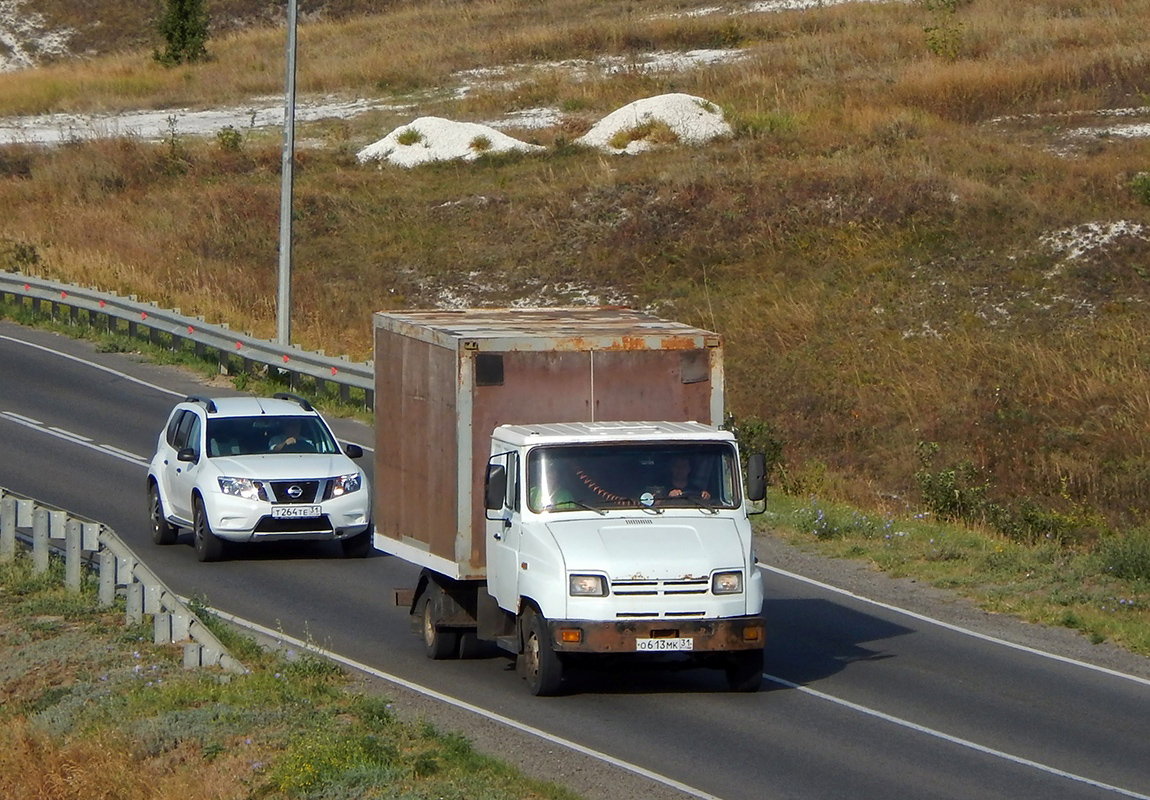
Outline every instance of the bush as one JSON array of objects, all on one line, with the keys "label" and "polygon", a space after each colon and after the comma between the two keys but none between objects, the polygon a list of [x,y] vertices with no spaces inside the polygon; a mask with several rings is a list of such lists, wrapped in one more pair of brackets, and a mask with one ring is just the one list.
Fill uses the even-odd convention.
[{"label": "bush", "polygon": [[1150,529],[1143,528],[1112,536],[1101,541],[1098,550],[1104,572],[1126,580],[1144,582],[1150,585]]}]

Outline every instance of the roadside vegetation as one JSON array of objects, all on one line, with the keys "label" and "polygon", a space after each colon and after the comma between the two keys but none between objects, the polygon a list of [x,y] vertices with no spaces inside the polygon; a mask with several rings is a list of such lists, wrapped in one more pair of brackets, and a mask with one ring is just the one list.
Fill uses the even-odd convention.
[{"label": "roadside vegetation", "polygon": [[358,690],[338,665],[305,652],[267,650],[206,614],[201,617],[249,671],[239,676],[215,668],[183,669],[179,645],[153,646],[151,625],[127,626],[123,608],[99,608],[95,580],[89,580],[79,594],[63,589],[63,564],[54,560],[48,573],[34,575],[29,555],[0,565],[0,793],[7,800],[91,800],[229,800],[418,798],[573,800],[574,794],[529,778],[473,750],[466,740],[417,720],[401,720],[387,697]]},{"label": "roadside vegetation", "polygon": [[[830,5],[791,12],[687,14],[707,3],[579,1],[410,2],[333,6],[300,22],[297,86],[301,94],[377,98],[392,105],[360,117],[302,125],[295,172],[293,330],[303,346],[369,359],[372,311],[446,304],[579,303],[587,297],[627,297],[633,305],[721,332],[726,342],[728,404],[739,427],[773,446],[778,534],[959,589],[989,606],[1072,627],[1149,654],[1150,596],[1150,284],[1150,138],[1112,133],[1116,121],[1150,119],[1150,0],[938,0]],[[278,131],[226,130],[207,140],[183,135],[174,124],[165,140],[74,141],[60,147],[0,146],[0,267],[138,296],[272,339],[275,323],[280,147]],[[283,30],[249,9],[246,26],[227,26],[227,3],[207,3],[214,30],[203,62],[166,69],[150,57],[154,42],[104,48],[107,55],[0,77],[0,114],[229,105],[283,92]],[[548,151],[407,169],[358,165],[354,153],[419,115],[478,122],[539,106],[560,110],[560,125],[509,132]],[[693,93],[724,109],[736,135],[701,149],[669,146],[635,157],[609,158],[570,144],[594,122],[630,101],[667,92]],[[680,71],[644,69],[641,56],[697,49],[737,49],[744,57]],[[886,540],[887,522],[908,536]]]}]

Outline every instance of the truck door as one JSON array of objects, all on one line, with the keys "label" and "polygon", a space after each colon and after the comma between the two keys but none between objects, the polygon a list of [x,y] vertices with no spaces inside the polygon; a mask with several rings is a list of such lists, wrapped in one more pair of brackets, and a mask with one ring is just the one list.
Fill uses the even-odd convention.
[{"label": "truck door", "polygon": [[486,525],[486,556],[488,591],[496,600],[500,607],[513,613],[518,611],[518,568],[521,531],[521,511],[520,494],[521,473],[518,452],[505,452],[491,457],[489,464],[503,466],[506,471],[507,479],[503,508],[500,514],[489,513]]}]

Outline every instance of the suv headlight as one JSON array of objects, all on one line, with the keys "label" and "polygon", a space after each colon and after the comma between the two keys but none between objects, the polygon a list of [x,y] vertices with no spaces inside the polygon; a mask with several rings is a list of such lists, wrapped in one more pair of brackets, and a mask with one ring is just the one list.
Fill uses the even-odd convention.
[{"label": "suv headlight", "polygon": [[569,594],[572,596],[589,596],[602,597],[607,595],[607,590],[605,581],[602,576],[594,575],[576,575],[570,575],[569,582]]},{"label": "suv headlight", "polygon": [[737,594],[743,592],[743,577],[741,571],[731,571],[715,573],[712,579],[712,594],[719,595]]},{"label": "suv headlight", "polygon": [[251,480],[247,478],[219,477],[218,481],[221,491],[225,494],[241,497],[245,499],[267,501],[268,499],[261,482]]},{"label": "suv headlight", "polygon": [[337,497],[357,491],[362,487],[362,476],[359,472],[340,476],[333,481],[332,490],[332,496]]}]

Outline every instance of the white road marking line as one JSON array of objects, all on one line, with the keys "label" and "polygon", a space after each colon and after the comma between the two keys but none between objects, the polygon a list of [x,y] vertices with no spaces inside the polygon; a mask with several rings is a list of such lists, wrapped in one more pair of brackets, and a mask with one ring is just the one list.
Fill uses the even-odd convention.
[{"label": "white road marking line", "polygon": [[18,421],[34,426],[42,426],[43,424],[41,421],[12,412],[2,412],[6,415]]},{"label": "white road marking line", "polygon": [[68,438],[82,442],[91,442],[92,438],[66,430],[57,426],[49,426],[46,430],[60,434],[66,438]]},{"label": "white road marking line", "polygon": [[159,392],[183,398],[184,394],[151,383],[103,365],[66,353],[48,347],[5,335],[0,335],[0,339],[23,345],[95,368],[121,378],[155,390]]},{"label": "white road marking line", "polygon": [[936,619],[925,615],[863,596],[807,577],[759,562],[758,568],[790,578],[863,602],[940,627],[972,637],[1020,651],[1149,686],[1150,681],[1144,678],[1046,651],[1019,644]]},{"label": "white road marking line", "polygon": [[[29,342],[5,335],[0,335],[0,339],[34,348],[57,356],[83,364],[166,394],[183,399],[187,394],[175,391],[143,380],[106,366],[66,353],[41,345]],[[375,453],[373,446],[360,444],[360,447],[367,453]]]},{"label": "white road marking line", "polygon": [[1150,800],[1150,796],[1088,778],[998,750],[899,718],[771,675],[763,675],[767,680],[870,716],[967,748],[1060,777],[1140,800]]},{"label": "white road marking line", "polygon": [[[274,639],[317,654],[347,666],[464,710],[471,712],[495,722],[567,748],[677,790],[701,800],[722,800],[717,797],[646,769],[518,721],[363,664],[333,652],[255,623],[215,609],[208,609],[216,616]],[[186,598],[181,598],[184,603],[191,602]]]},{"label": "white road marking line", "polygon": [[55,437],[120,459],[141,466],[147,466],[149,461],[138,455],[106,445],[95,444],[91,440],[73,433],[57,428],[49,428],[40,423],[33,421],[10,412],[0,412],[0,417],[4,418],[28,428],[42,432]]}]

